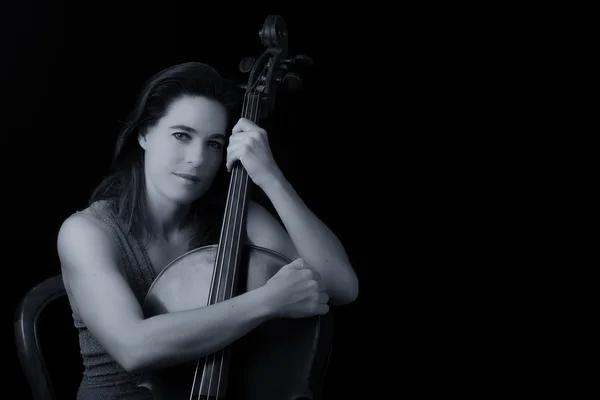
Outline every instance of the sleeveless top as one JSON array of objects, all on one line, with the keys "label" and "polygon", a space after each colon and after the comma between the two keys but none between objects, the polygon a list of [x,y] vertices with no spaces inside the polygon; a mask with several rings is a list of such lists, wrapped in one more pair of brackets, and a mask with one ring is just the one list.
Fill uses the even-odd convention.
[{"label": "sleeveless top", "polygon": [[[136,386],[142,381],[143,375],[139,373],[129,373],[114,360],[88,330],[78,313],[73,312],[72,317],[78,332],[80,351],[83,361],[84,371],[78,394],[77,400],[152,400],[153,396],[149,390]],[[110,201],[99,201],[94,203],[85,211],[77,211],[76,214],[87,214],[108,228],[117,244],[122,255],[122,265],[127,281],[139,303],[143,304],[144,299],[156,275],[150,260],[142,243],[132,234],[127,232],[124,222],[117,217]],[[197,239],[190,243],[189,250],[201,246]]]}]

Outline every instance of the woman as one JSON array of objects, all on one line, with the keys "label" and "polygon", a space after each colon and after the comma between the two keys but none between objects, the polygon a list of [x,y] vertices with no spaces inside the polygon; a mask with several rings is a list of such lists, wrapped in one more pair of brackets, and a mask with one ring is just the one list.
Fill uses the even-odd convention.
[{"label": "woman", "polygon": [[[229,138],[227,132],[236,104],[232,89],[212,68],[202,63],[192,62],[167,68],[148,81],[117,142],[113,171],[96,189],[87,208],[68,217],[60,228],[57,244],[63,276],[79,337],[85,369],[77,399],[150,399],[150,392],[138,386],[144,372],[198,359],[231,343],[270,318],[279,317],[301,318],[327,313],[329,302],[340,305],[352,302],[358,295],[357,278],[338,239],[302,202],[273,160],[265,131],[247,119],[238,119]],[[215,186],[223,166],[229,170],[236,160],[240,161],[255,184],[265,192],[282,220],[284,226],[256,202],[249,205],[246,231],[249,243],[277,251],[294,261],[284,267],[263,286],[226,301],[197,309],[145,318],[140,307],[150,285],[160,271],[176,257],[196,247],[215,242],[223,198]]]}]

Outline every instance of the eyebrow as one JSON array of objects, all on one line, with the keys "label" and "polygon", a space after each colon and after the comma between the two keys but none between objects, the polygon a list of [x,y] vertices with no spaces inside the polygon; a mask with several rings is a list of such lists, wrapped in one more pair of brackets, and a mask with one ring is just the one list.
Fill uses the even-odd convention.
[{"label": "eyebrow", "polygon": [[[194,129],[188,126],[184,125],[174,125],[176,126],[171,126],[170,129],[176,130],[180,130],[185,131],[189,133],[196,133],[198,132]],[[219,138],[226,139],[226,135],[219,133],[215,133],[210,135],[211,138]]]}]

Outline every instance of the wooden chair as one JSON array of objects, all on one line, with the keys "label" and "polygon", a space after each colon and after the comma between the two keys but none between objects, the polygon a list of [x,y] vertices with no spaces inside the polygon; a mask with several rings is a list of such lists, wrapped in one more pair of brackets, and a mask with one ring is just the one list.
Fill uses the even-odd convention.
[{"label": "wooden chair", "polygon": [[[77,334],[76,330],[72,323],[71,314],[61,274],[46,279],[28,291],[19,302],[16,311],[14,323],[14,332],[18,358],[32,394],[34,400],[55,400],[62,397],[64,391],[69,392],[69,397],[73,399],[77,389],[70,383],[82,377],[70,372],[80,365],[71,367],[70,361],[78,351]],[[48,368],[48,358],[58,361],[51,363],[52,367]],[[64,368],[62,361],[66,361],[68,367]]]}]

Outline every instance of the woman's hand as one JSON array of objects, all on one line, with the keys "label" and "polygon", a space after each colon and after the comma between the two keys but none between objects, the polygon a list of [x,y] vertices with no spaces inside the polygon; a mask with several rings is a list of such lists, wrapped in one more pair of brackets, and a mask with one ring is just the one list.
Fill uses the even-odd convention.
[{"label": "woman's hand", "polygon": [[268,141],[267,132],[248,119],[240,118],[238,122],[233,128],[227,149],[226,167],[229,172],[235,161],[239,160],[248,173],[253,182],[260,187],[271,179],[276,178],[282,173],[275,162]]},{"label": "woman's hand", "polygon": [[300,258],[284,266],[272,277],[267,282],[260,290],[264,293],[269,305],[268,308],[272,314],[277,317],[292,318],[302,318],[326,314],[329,310],[329,298],[323,281],[317,271]]}]

